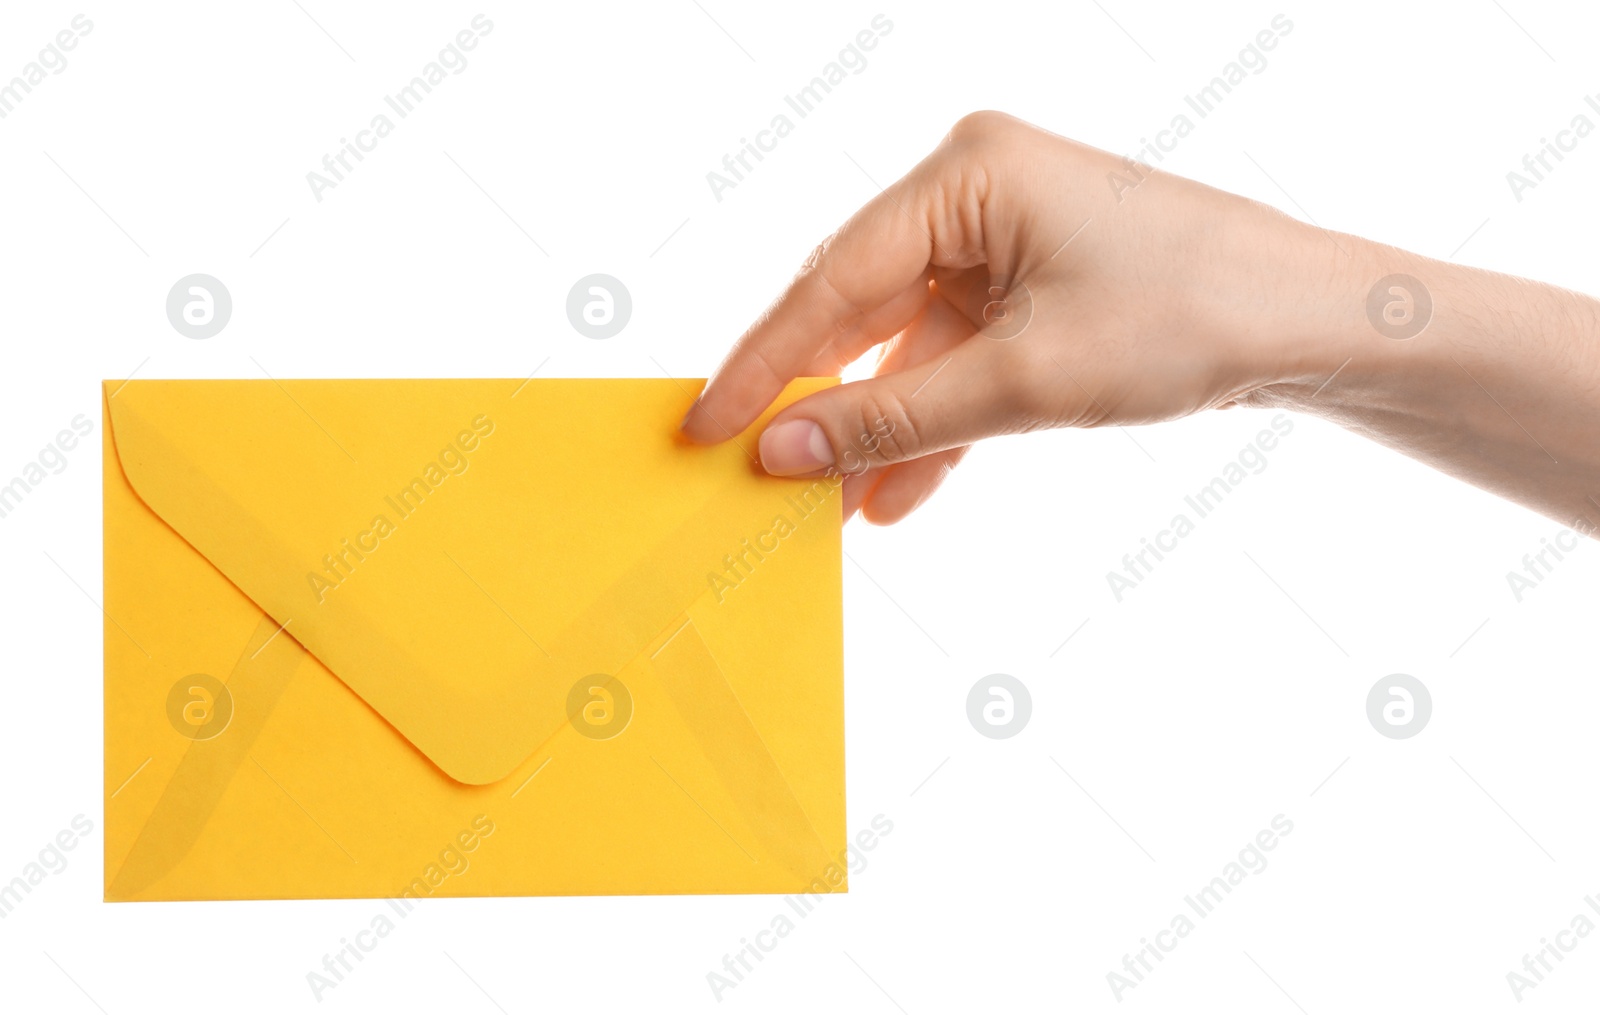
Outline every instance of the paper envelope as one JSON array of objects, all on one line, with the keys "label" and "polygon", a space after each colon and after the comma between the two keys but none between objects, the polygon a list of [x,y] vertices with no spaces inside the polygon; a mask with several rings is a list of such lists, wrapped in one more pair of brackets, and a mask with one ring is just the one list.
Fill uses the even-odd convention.
[{"label": "paper envelope", "polygon": [[[286,898],[844,891],[845,854],[839,490],[833,481],[772,479],[751,458],[762,422],[718,447],[691,447],[673,436],[701,381],[565,380],[130,381],[104,385],[105,897],[110,901]],[[797,380],[777,406],[834,382]]]}]

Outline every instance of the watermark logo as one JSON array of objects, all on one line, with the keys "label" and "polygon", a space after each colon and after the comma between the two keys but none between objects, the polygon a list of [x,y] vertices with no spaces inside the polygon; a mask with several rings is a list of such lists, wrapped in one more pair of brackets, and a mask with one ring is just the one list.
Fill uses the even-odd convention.
[{"label": "watermark logo", "polygon": [[707,971],[706,980],[716,1001],[721,1002],[727,993],[741,985],[760,963],[800,927],[800,923],[821,906],[821,897],[843,884],[848,876],[857,876],[868,868],[867,853],[872,852],[894,829],[894,823],[880,812],[871,819],[870,827],[862,828],[836,857],[810,881],[806,889],[784,898],[785,907],[778,910],[763,928],[740,940],[740,948],[724,956],[720,968]]},{"label": "watermark logo", "polygon": [[208,674],[196,673],[179,679],[170,688],[166,703],[167,717],[172,728],[187,739],[199,741],[209,740],[221,735],[230,724],[233,713],[233,702],[228,688],[222,681]]},{"label": "watermark logo", "polygon": [[1227,862],[1218,874],[1193,894],[1184,896],[1183,905],[1171,918],[1167,927],[1150,936],[1140,938],[1140,949],[1123,956],[1121,968],[1108,971],[1106,979],[1115,999],[1120,1003],[1128,991],[1136,989],[1161,961],[1199,928],[1196,920],[1207,920],[1235,889],[1268,868],[1268,854],[1294,831],[1294,823],[1283,814],[1276,814],[1267,827],[1262,829],[1236,853],[1236,858]]},{"label": "watermark logo", "polygon": [[316,1001],[321,1002],[325,994],[343,984],[345,980],[399,925],[397,921],[406,919],[413,912],[415,900],[433,897],[447,881],[464,875],[471,866],[470,856],[496,829],[494,821],[487,814],[479,814],[441,849],[419,874],[403,887],[398,894],[385,900],[396,920],[380,910],[373,915],[366,926],[340,940],[340,948],[324,956],[320,968],[309,969],[304,978]]},{"label": "watermark logo", "polygon": [[327,595],[353,577],[358,565],[376,552],[398,529],[399,524],[417,512],[429,496],[437,492],[448,477],[462,475],[470,466],[469,456],[495,431],[495,422],[484,413],[474,417],[438,455],[436,459],[426,462],[413,479],[394,494],[384,497],[384,503],[394,518],[387,513],[376,513],[366,528],[357,531],[353,537],[344,537],[332,552],[322,557],[323,571],[307,571],[308,588],[319,605],[326,601]]},{"label": "watermark logo", "polygon": [[0,119],[7,118],[35,88],[47,80],[47,75],[59,75],[68,67],[68,61],[64,53],[76,48],[80,40],[92,32],[95,24],[80,12],[71,19],[69,29],[63,29],[38,53],[37,58],[25,65],[20,73],[7,81],[0,81]]},{"label": "watermark logo", "polygon": [[[1506,179],[1514,199],[1520,204],[1524,199],[1524,194],[1546,180],[1566,157],[1577,149],[1579,142],[1595,131],[1595,122],[1583,111],[1573,116],[1566,128],[1555,132],[1554,138],[1540,137],[1540,148],[1523,156],[1521,171],[1507,171]],[[1583,100],[1590,111],[1600,117],[1600,95],[1583,95]]]},{"label": "watermark logo", "polygon": [[94,831],[93,822],[81,813],[72,818],[68,826],[64,828],[37,853],[37,858],[29,861],[23,866],[21,874],[0,885],[0,919],[6,919],[18,905],[49,877],[63,872],[68,865],[66,853],[75,849],[81,839]]},{"label": "watermark logo", "polygon": [[970,320],[981,323],[981,334],[986,338],[999,341],[1009,340],[1022,334],[1031,321],[1034,306],[1031,292],[1023,282],[1000,279],[992,279],[987,287],[975,287],[968,298],[967,312]]},{"label": "watermark logo", "polygon": [[1204,486],[1183,500],[1188,510],[1175,513],[1168,526],[1155,533],[1153,537],[1141,537],[1141,548],[1123,555],[1123,571],[1108,571],[1105,578],[1116,603],[1121,603],[1127,594],[1151,577],[1157,565],[1178,548],[1180,542],[1194,532],[1198,522],[1213,513],[1233,491],[1237,490],[1249,476],[1262,474],[1268,467],[1268,453],[1276,449],[1280,440],[1293,432],[1294,423],[1287,415],[1279,413],[1270,420],[1271,429],[1264,429],[1229,462]]},{"label": "watermark logo", "polygon": [[573,328],[586,338],[600,340],[612,338],[621,332],[630,320],[632,307],[631,296],[626,286],[619,279],[607,274],[597,273],[580,278],[569,291],[566,302],[567,316]]},{"label": "watermark logo", "polygon": [[21,504],[25,498],[51,475],[57,475],[66,470],[69,463],[67,455],[77,447],[81,440],[93,432],[94,424],[85,414],[77,414],[70,422],[71,429],[61,429],[52,442],[44,447],[35,459],[26,463],[15,477],[6,483],[0,476],[0,518],[9,517]]},{"label": "watermark logo", "polygon": [[1367,717],[1375,730],[1384,736],[1393,739],[1409,739],[1424,730],[1431,716],[1431,696],[1424,684],[1416,677],[1405,674],[1391,674],[1379,680],[1370,690],[1366,702]]},{"label": "watermark logo", "polygon": [[842,486],[846,476],[864,473],[871,465],[862,453],[874,454],[882,442],[896,431],[894,422],[881,416],[872,422],[873,431],[861,433],[839,456],[843,469],[830,466],[821,477],[802,490],[785,496],[784,503],[793,513],[793,519],[786,513],[775,514],[769,527],[741,540],[735,549],[721,558],[722,572],[707,571],[707,584],[720,606],[726,597],[754,575],[756,568],[778,549],[805,521],[819,510],[831,494]]},{"label": "watermark logo", "polygon": [[1413,276],[1397,273],[1380,278],[1369,291],[1366,302],[1366,311],[1369,322],[1378,333],[1390,339],[1405,340],[1419,335],[1431,321],[1432,305],[1431,294],[1425,285]]},{"label": "watermark logo", "polygon": [[185,276],[174,283],[167,296],[166,309],[168,319],[178,333],[188,338],[196,340],[209,339],[220,333],[230,320],[232,309],[231,294],[221,281],[210,275],[198,273]]},{"label": "watermark logo", "polygon": [[[394,94],[383,96],[383,102],[399,121],[406,119],[448,78],[463,73],[469,64],[466,53],[476,48],[480,40],[494,30],[494,23],[481,13],[473,16],[468,29],[463,29],[415,76]],[[377,149],[379,143],[395,130],[396,121],[383,111],[372,116],[366,128],[356,131],[354,140],[342,136],[335,152],[324,155],[320,171],[308,171],[306,178],[311,193],[318,204],[325,200],[325,193],[345,182],[356,166]]]},{"label": "watermark logo", "polygon": [[1581,546],[1584,537],[1594,531],[1595,525],[1586,518],[1577,517],[1570,528],[1561,529],[1552,537],[1541,537],[1542,548],[1536,553],[1524,554],[1522,559],[1523,571],[1507,571],[1506,581],[1516,602],[1522,602],[1526,592],[1535,588],[1553,573],[1556,565]]},{"label": "watermark logo", "polygon": [[574,730],[584,737],[594,740],[609,740],[621,734],[628,726],[633,713],[633,700],[630,691],[620,679],[604,674],[594,674],[583,678],[573,685],[567,697],[567,712]]},{"label": "watermark logo", "polygon": [[966,708],[969,721],[978,733],[991,739],[1007,739],[1020,733],[1027,726],[1032,710],[1031,695],[1021,680],[1009,674],[992,674],[982,678],[973,685],[967,697]]},{"label": "watermark logo", "polygon": [[827,63],[818,74],[793,94],[783,96],[784,109],[774,114],[766,127],[754,132],[754,138],[741,137],[736,151],[724,155],[719,171],[714,169],[705,174],[714,201],[723,202],[725,193],[743,183],[765,157],[776,150],[780,141],[794,131],[798,123],[811,115],[831,93],[851,76],[862,74],[869,64],[866,53],[876,48],[881,39],[892,32],[894,25],[884,14],[877,14],[838,54],[836,59]]},{"label": "watermark logo", "polygon": [[[1554,963],[1564,962],[1567,955],[1575,950],[1580,942],[1595,931],[1596,925],[1587,913],[1580,911],[1571,918],[1568,928],[1556,932],[1553,943],[1547,936],[1540,939],[1541,947],[1531,954],[1524,954],[1521,972],[1514,970],[1507,973],[1506,980],[1516,1000],[1520,1003],[1526,993],[1538,987],[1555,967]],[[1600,899],[1587,894],[1583,901],[1591,911],[1600,915]]]},{"label": "watermark logo", "polygon": [[1184,109],[1172,116],[1167,127],[1155,132],[1154,138],[1140,137],[1138,150],[1134,154],[1124,156],[1119,170],[1107,171],[1106,178],[1109,188],[1119,204],[1154,172],[1154,165],[1176,150],[1182,140],[1195,130],[1197,122],[1213,114],[1233,91],[1253,76],[1263,74],[1270,64],[1267,54],[1277,48],[1281,40],[1294,30],[1294,23],[1281,12],[1273,18],[1219,73],[1194,93],[1183,95]]}]

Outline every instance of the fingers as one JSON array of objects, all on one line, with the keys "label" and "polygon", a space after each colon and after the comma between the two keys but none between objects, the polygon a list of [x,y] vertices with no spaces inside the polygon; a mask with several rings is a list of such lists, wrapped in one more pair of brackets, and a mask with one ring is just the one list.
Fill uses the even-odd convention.
[{"label": "fingers", "polygon": [[843,521],[848,522],[859,509],[864,501],[870,496],[873,490],[888,472],[888,470],[878,470],[861,474],[846,476],[843,486]]},{"label": "fingers", "polygon": [[880,470],[883,477],[863,493],[859,506],[864,520],[875,525],[888,525],[900,521],[921,506],[938,488],[971,448],[969,444]]},{"label": "fingers", "polygon": [[684,434],[697,442],[714,443],[749,426],[791,380],[806,373],[814,364],[847,363],[874,342],[895,334],[908,323],[928,300],[926,274],[932,250],[929,222],[936,189],[925,185],[917,174],[894,183],[863,207],[811,256],[788,288],[739,340],[682,423]]},{"label": "fingers", "polygon": [[[926,500],[965,453],[965,447],[871,470],[846,482],[845,510],[847,519],[860,509],[866,521],[880,526],[900,520]],[[929,303],[907,329],[886,346],[875,372],[881,376],[944,356],[975,333],[975,327],[951,299],[944,286],[935,283]]]},{"label": "fingers", "polygon": [[832,341],[825,343],[812,360],[796,376],[836,376],[871,348],[891,339],[905,328],[908,321],[914,321],[931,299],[927,272],[882,306],[864,316],[859,324],[841,333]]},{"label": "fingers", "polygon": [[874,376],[881,376],[915,366],[946,354],[975,334],[976,328],[950,303],[941,286],[929,285],[929,299],[915,317],[900,333],[882,347],[882,354],[874,370]]},{"label": "fingers", "polygon": [[[941,295],[939,287],[932,285],[928,303],[904,330],[883,346],[875,371],[876,376],[882,376],[944,356],[975,332],[971,323]],[[843,487],[843,516],[847,522],[866,501],[877,498],[876,491],[888,481],[891,488],[904,488],[904,481],[891,481],[901,470],[916,469],[920,460],[867,470],[846,477]]]},{"label": "fingers", "polygon": [[1001,351],[1008,343],[990,341],[980,334],[943,355],[900,371],[822,391],[798,401],[778,414],[763,432],[759,447],[762,465],[769,473],[780,476],[807,475],[832,468],[850,474],[900,463],[967,444],[986,437],[1019,429],[1018,377],[1027,379],[1028,371]]}]

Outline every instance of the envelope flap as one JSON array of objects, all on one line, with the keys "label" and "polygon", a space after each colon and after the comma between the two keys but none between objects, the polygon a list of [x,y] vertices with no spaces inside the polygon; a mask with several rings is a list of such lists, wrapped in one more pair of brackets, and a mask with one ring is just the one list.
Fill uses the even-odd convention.
[{"label": "envelope flap", "polygon": [[[682,612],[748,535],[767,528],[784,503],[812,484],[766,477],[751,460],[756,429],[715,448],[690,447],[674,439],[675,425],[702,382],[647,380],[447,380],[131,381],[107,398],[116,452],[131,485],[147,505],[453,779],[474,784],[499,781],[565,723],[568,690],[590,674],[617,672]],[[772,410],[833,382],[830,378],[796,381]]]}]

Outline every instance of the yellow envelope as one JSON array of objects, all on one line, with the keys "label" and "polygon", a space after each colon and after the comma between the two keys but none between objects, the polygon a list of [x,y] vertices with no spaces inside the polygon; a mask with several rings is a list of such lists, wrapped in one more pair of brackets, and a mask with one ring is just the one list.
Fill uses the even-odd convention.
[{"label": "yellow envelope", "polygon": [[[110,381],[104,386],[105,880],[107,900],[393,897],[580,894],[821,892],[844,890],[845,853],[839,491],[831,480],[775,480],[754,465],[757,426],[717,448],[691,447],[673,436],[701,381],[545,380]],[[811,378],[790,385],[778,407],[834,381]]]}]

